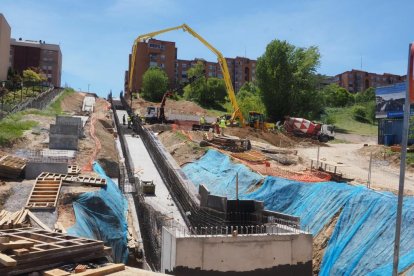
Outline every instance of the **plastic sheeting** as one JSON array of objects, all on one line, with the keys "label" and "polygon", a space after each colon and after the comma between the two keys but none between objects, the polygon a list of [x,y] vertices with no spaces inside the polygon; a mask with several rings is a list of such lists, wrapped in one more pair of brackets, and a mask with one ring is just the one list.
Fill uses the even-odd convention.
[{"label": "plastic sheeting", "polygon": [[[274,177],[266,177],[262,186],[252,193],[248,193],[249,187],[261,180],[259,176],[240,165],[232,164],[228,157],[216,151],[210,150],[206,155],[194,163],[186,166],[183,171],[197,186],[201,183],[205,184],[213,194],[234,196],[234,180],[235,170],[243,172],[241,177],[239,173],[240,193],[240,198],[260,200],[264,201],[266,209],[282,212],[300,217],[302,227],[315,235],[321,231],[326,224],[330,222],[335,215],[340,214],[324,254],[320,270],[320,275],[390,275],[392,270],[393,250],[395,227],[396,206],[397,200],[395,195],[385,192],[376,192],[361,186],[354,186],[343,183],[330,182],[312,183],[305,183]],[[399,272],[409,269],[407,275],[413,275],[414,253],[414,212],[410,212],[414,207],[414,197],[406,197],[404,203]]]},{"label": "plastic sheeting", "polygon": [[300,217],[302,228],[308,230],[315,236],[322,229],[349,199],[353,195],[358,192],[361,188],[355,187],[340,183],[332,182],[323,182],[314,184],[298,182],[290,180],[274,177],[267,177],[261,188],[254,192],[243,197],[246,198],[264,201],[266,209],[277,211]]},{"label": "plastic sheeting", "polygon": [[208,150],[207,153],[195,162],[187,165],[183,168],[183,172],[190,178],[197,188],[198,188],[200,184],[204,184],[211,193],[215,195],[226,196],[230,199],[236,199],[236,174],[238,174],[239,184],[239,194],[243,194],[246,193],[248,188],[262,180],[260,175],[253,172],[244,165],[232,163],[229,157],[215,150]]},{"label": "plastic sheeting", "polygon": [[99,191],[83,193],[73,202],[73,206],[76,218],[76,224],[67,230],[69,234],[77,236],[100,240],[104,241],[105,245],[112,247],[113,258],[115,262],[126,262],[128,258],[127,237],[127,224],[126,219],[127,205],[127,201],[115,183],[107,176],[102,168],[98,163],[94,162],[93,167],[95,172],[97,172],[102,178],[106,178],[107,182],[106,188],[101,188]]}]

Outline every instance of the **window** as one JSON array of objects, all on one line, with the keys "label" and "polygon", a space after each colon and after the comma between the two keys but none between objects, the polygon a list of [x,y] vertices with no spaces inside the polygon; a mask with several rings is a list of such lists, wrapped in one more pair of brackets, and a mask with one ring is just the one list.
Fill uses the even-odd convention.
[{"label": "window", "polygon": [[151,61],[149,66],[152,67],[157,67],[157,62],[153,61]]},{"label": "window", "polygon": [[187,74],[184,74],[184,73],[180,76],[184,79],[188,78],[187,77]]},{"label": "window", "polygon": [[213,77],[213,72],[209,72],[209,77]]},{"label": "window", "polygon": [[151,43],[149,45],[150,48],[159,49],[161,48],[160,45]]},{"label": "window", "polygon": [[52,70],[52,66],[48,66],[47,70],[48,68],[48,70]]},{"label": "window", "polygon": [[160,58],[161,56],[161,60],[165,60],[165,55],[161,55]]},{"label": "window", "polygon": [[187,64],[183,63],[182,66],[183,69],[186,69],[187,68]]},{"label": "window", "polygon": [[150,61],[156,61],[157,57],[157,54],[151,54],[149,55]]},{"label": "window", "polygon": [[47,74],[48,79],[49,78],[52,78],[52,74]]},{"label": "window", "polygon": [[161,68],[165,68],[165,64],[163,63],[161,63],[160,66]]}]

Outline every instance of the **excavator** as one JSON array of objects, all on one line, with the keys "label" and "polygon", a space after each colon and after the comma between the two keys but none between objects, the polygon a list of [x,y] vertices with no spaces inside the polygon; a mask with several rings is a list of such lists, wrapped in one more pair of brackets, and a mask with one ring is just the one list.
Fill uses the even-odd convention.
[{"label": "excavator", "polygon": [[221,69],[227,92],[234,111],[231,116],[230,121],[234,122],[238,121],[238,124],[243,127],[246,126],[250,126],[263,129],[265,125],[264,123],[263,114],[255,115],[255,118],[249,118],[248,122],[246,122],[238,105],[233,87],[230,76],[229,71],[226,60],[220,51],[219,51],[208,42],[191,28],[187,24],[183,24],[178,26],[157,31],[141,35],[136,38],[133,45],[131,61],[131,66],[129,74],[129,78],[128,87],[130,93],[132,93],[132,82],[134,74],[135,63],[137,51],[137,47],[139,42],[145,42],[149,39],[161,34],[172,31],[181,29],[196,38],[202,43],[211,51],[217,56],[217,59]]},{"label": "excavator", "polygon": [[186,82],[179,85],[178,87],[171,91],[168,91],[164,94],[160,104],[160,107],[150,106],[148,107],[144,116],[145,123],[149,124],[168,123],[172,122],[173,121],[168,121],[165,115],[165,106],[167,98],[170,97],[174,96],[177,92],[183,89],[186,85],[190,84],[204,76],[205,76],[205,71],[203,71],[201,75],[192,77]]}]

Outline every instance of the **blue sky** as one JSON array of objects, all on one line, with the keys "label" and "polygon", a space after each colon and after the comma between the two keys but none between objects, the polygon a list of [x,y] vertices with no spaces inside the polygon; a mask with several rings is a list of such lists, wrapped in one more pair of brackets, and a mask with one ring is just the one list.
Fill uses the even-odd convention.
[{"label": "blue sky", "polygon": [[[325,0],[311,1],[258,1],[239,1],[142,0],[1,0],[0,10],[5,16],[11,26],[13,38],[41,40],[61,45],[63,60],[62,86],[66,83],[73,88],[86,90],[90,83],[90,90],[102,96],[106,95],[111,88],[115,94],[123,89],[124,72],[127,68],[128,57],[133,41],[138,35],[186,23],[194,29],[228,57],[245,56],[254,59],[262,55],[267,44],[274,39],[282,39],[300,47],[318,46],[321,53],[321,64],[317,71],[324,74],[333,75],[347,70],[361,68],[361,56],[363,70],[379,73],[386,72],[405,75],[407,66],[408,43],[414,40],[414,1],[376,1],[366,0],[330,1]],[[216,57],[194,38],[181,31],[176,31],[156,37],[160,39],[175,41],[178,48],[178,57],[184,59],[199,57],[214,61]]]}]

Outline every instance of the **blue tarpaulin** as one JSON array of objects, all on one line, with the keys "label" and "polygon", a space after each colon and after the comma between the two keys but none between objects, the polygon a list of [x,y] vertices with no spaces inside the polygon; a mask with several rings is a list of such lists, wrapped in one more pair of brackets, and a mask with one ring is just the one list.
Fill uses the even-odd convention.
[{"label": "blue tarpaulin", "polygon": [[[387,192],[376,192],[363,187],[334,182],[306,183],[274,177],[266,177],[261,187],[254,192],[248,193],[250,187],[260,181],[260,176],[242,165],[233,164],[228,157],[214,150],[209,150],[206,155],[183,169],[186,174],[197,186],[203,182],[213,194],[234,196],[234,179],[235,171],[242,172],[239,182],[241,184],[240,197],[264,201],[266,209],[282,212],[301,217],[301,227],[308,230],[314,235],[318,234],[329,221],[337,214],[340,214],[324,254],[320,270],[320,275],[390,275],[392,270],[393,250],[395,227],[396,206],[397,200],[396,196]],[[414,265],[414,212],[410,212],[414,206],[414,197],[406,197],[404,201],[403,221],[402,228],[399,271],[401,272]],[[414,275],[409,269],[408,275]]]},{"label": "blue tarpaulin", "polygon": [[73,206],[76,218],[76,224],[68,229],[68,234],[76,236],[90,238],[104,241],[105,245],[112,247],[113,258],[115,262],[126,262],[128,258],[127,237],[127,223],[126,219],[127,205],[127,201],[117,186],[105,173],[101,166],[95,162],[93,166],[95,172],[97,172],[102,178],[106,178],[107,182],[106,188],[101,188],[99,191],[83,193],[73,202]]}]

